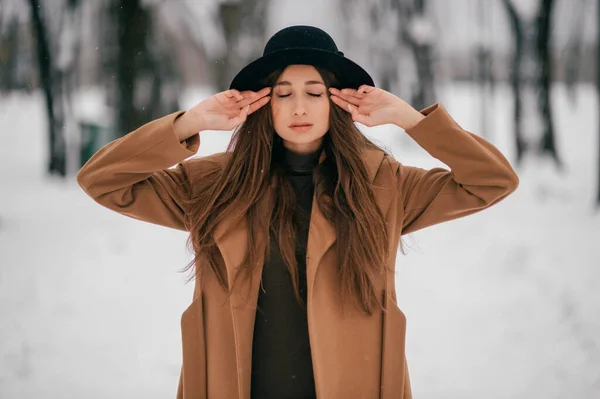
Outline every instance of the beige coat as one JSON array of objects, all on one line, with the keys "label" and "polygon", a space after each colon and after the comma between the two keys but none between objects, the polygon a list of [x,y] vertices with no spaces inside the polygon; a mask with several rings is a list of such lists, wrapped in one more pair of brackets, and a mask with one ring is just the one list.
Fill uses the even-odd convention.
[{"label": "beige coat", "polygon": [[[376,398],[385,399],[412,398],[405,354],[406,319],[396,302],[394,275],[391,271],[382,283],[386,311],[367,316],[346,305],[343,317],[337,299],[339,290],[336,278],[336,260],[337,252],[335,227],[324,218],[317,205],[313,202],[307,250],[307,313],[316,391],[319,399]],[[436,104],[422,111],[427,117],[406,132],[430,154],[448,166],[451,171],[440,168],[425,170],[403,165],[381,151],[368,150],[365,157],[377,204],[386,218],[391,251],[387,263],[394,269],[400,236],[425,227],[471,214],[495,204],[513,192],[518,187],[518,177],[504,156],[489,142],[462,129],[449,115],[443,106]],[[183,230],[185,210],[181,199],[193,197],[195,184],[210,163],[223,162],[225,154],[186,160],[197,152],[200,140],[198,134],[180,143],[174,134],[173,123],[178,112],[149,123],[102,148],[86,163],[77,176],[79,184],[98,203],[122,214],[144,221]],[[262,267],[257,269],[252,286],[240,284],[229,300],[212,271],[196,282],[193,300],[181,317],[183,363],[177,397],[187,399],[250,398],[251,356],[255,310]],[[230,279],[242,258],[247,238],[245,220],[240,221],[226,238],[220,235],[234,220],[227,219],[219,226],[215,237]],[[251,290],[250,302],[241,307],[247,288]]]}]

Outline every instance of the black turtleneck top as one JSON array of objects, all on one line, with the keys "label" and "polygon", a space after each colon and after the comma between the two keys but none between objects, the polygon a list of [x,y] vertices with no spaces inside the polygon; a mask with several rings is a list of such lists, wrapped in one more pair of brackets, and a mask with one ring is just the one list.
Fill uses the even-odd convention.
[{"label": "black turtleneck top", "polygon": [[[276,240],[270,237],[270,258],[264,265],[259,293],[254,332],[252,355],[251,399],[316,399],[306,311],[298,302],[294,294],[291,276],[281,254]],[[296,258],[298,265],[300,291],[302,299],[306,304],[306,248],[314,188],[312,172],[318,161],[320,150],[310,154],[297,154],[283,148],[281,163],[296,195],[297,203],[294,219],[294,226],[297,238],[296,247]]]}]

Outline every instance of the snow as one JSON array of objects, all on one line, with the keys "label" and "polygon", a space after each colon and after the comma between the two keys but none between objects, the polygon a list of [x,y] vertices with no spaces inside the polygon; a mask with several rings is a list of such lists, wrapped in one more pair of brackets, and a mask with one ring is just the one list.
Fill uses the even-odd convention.
[{"label": "snow", "polygon": [[[529,162],[520,173],[521,185],[515,194],[485,212],[424,230],[405,239],[407,256],[399,256],[397,271],[398,301],[408,320],[407,354],[414,396],[420,398],[593,398],[600,390],[600,301],[596,292],[600,279],[600,219],[593,206],[597,168],[597,104],[592,87],[580,87],[579,109],[569,108],[564,88],[557,86],[553,92],[559,145],[567,170],[558,176],[546,162]],[[181,359],[179,317],[191,300],[192,284],[185,284],[186,275],[177,272],[191,259],[184,233],[129,219],[101,207],[87,197],[72,178],[65,182],[44,177],[45,138],[43,102],[40,92],[32,96],[12,95],[0,101],[0,266],[0,398],[155,398],[174,397]],[[385,145],[404,163],[427,167],[439,165],[399,129],[382,127],[364,131]],[[456,84],[441,91],[441,100],[463,127],[476,131],[475,88]],[[510,90],[506,87],[498,90],[494,103],[492,140],[509,158],[514,160],[510,130]],[[207,132],[203,134],[200,156],[225,149],[230,133]],[[188,108],[209,93],[204,87],[185,92],[181,100]]]}]

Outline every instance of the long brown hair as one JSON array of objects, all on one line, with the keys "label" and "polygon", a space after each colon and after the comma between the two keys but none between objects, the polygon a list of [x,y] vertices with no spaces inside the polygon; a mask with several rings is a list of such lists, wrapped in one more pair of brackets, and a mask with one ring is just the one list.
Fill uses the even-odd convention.
[{"label": "long brown hair", "polygon": [[[260,232],[277,240],[283,258],[291,274],[295,296],[301,305],[305,306],[299,292],[298,267],[295,255],[296,239],[293,222],[296,199],[291,184],[276,159],[281,149],[281,139],[274,130],[270,106],[266,105],[249,116],[247,120],[236,129],[227,150],[231,157],[222,167],[218,165],[204,176],[201,183],[207,189],[198,190],[189,203],[186,221],[190,234],[188,241],[196,256],[184,270],[188,270],[196,264],[196,276],[201,276],[202,268],[209,267],[214,271],[221,286],[231,292],[239,277],[249,278],[262,258],[268,259],[269,247],[267,239],[265,253],[259,253],[257,242]],[[317,204],[325,217],[336,227],[337,247],[345,249],[337,254],[341,301],[349,295],[358,307],[369,314],[382,305],[377,282],[384,272],[389,246],[384,217],[376,204],[363,157],[365,149],[378,147],[363,135],[355,125],[348,113],[342,110],[330,100],[329,130],[322,140],[326,157],[313,171]],[[248,238],[245,257],[236,274],[233,285],[228,283],[221,255],[215,243],[214,235],[217,225],[232,212],[248,219]],[[258,206],[260,199],[275,186],[274,205],[268,208],[272,215],[264,215],[265,209]],[[335,75],[328,71],[317,68],[327,88],[338,85]],[[275,71],[265,81],[263,85],[273,87],[282,71]]]}]

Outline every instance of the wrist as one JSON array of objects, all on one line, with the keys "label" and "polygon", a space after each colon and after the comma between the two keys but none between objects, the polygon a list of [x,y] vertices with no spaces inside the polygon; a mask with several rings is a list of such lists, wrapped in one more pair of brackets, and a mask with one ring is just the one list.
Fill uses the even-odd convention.
[{"label": "wrist", "polygon": [[174,124],[174,128],[176,136],[181,143],[186,140],[200,131],[200,129],[196,129],[191,123],[191,119],[188,111],[181,114],[175,119]]},{"label": "wrist", "polygon": [[399,110],[396,120],[395,124],[404,130],[407,130],[415,126],[422,120],[426,117],[424,115],[415,109],[407,105],[407,107],[403,109]]}]

